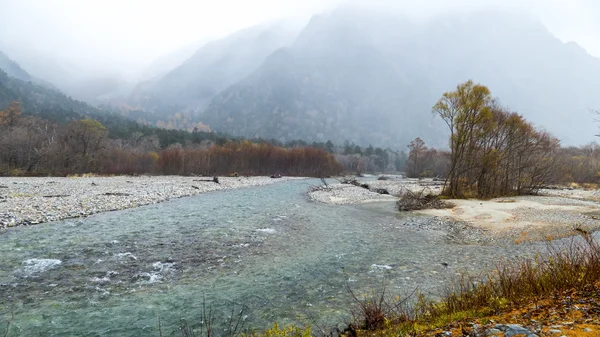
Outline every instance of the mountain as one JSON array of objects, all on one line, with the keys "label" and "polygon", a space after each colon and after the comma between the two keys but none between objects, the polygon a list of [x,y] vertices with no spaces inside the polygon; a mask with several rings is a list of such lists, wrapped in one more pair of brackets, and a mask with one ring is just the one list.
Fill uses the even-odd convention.
[{"label": "mountain", "polygon": [[183,110],[192,115],[204,110],[214,95],[218,93],[230,85],[246,77],[264,61],[267,56],[277,49],[290,43],[295,36],[295,31],[282,24],[259,26],[246,29],[220,40],[209,42],[196,51],[191,57],[177,67],[158,79],[142,83],[136,87],[128,101],[131,107],[159,113],[165,116]]},{"label": "mountain", "polygon": [[[431,112],[431,108],[443,92],[453,90],[457,84],[471,79],[488,86],[503,104],[520,113],[535,124],[545,128],[569,144],[590,142],[597,131],[589,108],[600,107],[600,96],[595,92],[600,86],[600,60],[591,56],[574,43],[562,43],[539,22],[522,14],[507,12],[481,12],[464,15],[449,15],[426,22],[415,23],[397,14],[342,8],[328,14],[314,17],[289,47],[276,50],[252,73],[214,96],[200,119],[214,129],[245,136],[323,141],[330,139],[336,142],[349,140],[364,144],[403,146],[419,135],[432,145],[443,146],[447,144],[447,130]],[[181,91],[180,102],[185,104],[188,93]],[[186,75],[200,79],[201,75],[190,70]]]},{"label": "mountain", "polygon": [[14,61],[1,51],[0,52],[0,69],[7,73],[9,75],[24,81],[29,81],[33,79],[32,76],[23,69],[21,67],[18,63]]},{"label": "mountain", "polygon": [[141,72],[141,77],[144,81],[148,81],[163,77],[164,75],[183,64],[187,60],[198,51],[201,47],[205,45],[207,41],[202,40],[180,48],[167,54],[162,56],[155,60]]},{"label": "mountain", "polygon": [[204,122],[215,128],[221,128],[235,134],[257,137],[274,137],[283,141],[296,138],[317,141],[332,140],[337,143],[349,140],[362,144],[372,143],[380,145],[402,144],[406,139],[404,130],[427,129],[432,119],[431,114],[415,115],[413,112],[423,100],[416,87],[426,87],[424,74],[407,67],[402,57],[391,57],[394,48],[387,48],[387,41],[381,41],[382,25],[386,26],[385,32],[403,31],[411,24],[405,20],[394,20],[379,13],[375,17],[352,11],[338,11],[328,16],[318,16],[313,18],[301,33],[291,47],[280,49],[267,58],[260,68],[247,78],[232,86],[216,96],[202,118]]},{"label": "mountain", "polygon": [[83,102],[74,100],[57,90],[49,87],[37,84],[31,81],[26,82],[16,77],[10,76],[5,72],[0,69],[0,109],[4,109],[13,101],[20,101],[23,107],[24,112],[31,115],[35,115],[58,122],[64,122],[72,119],[76,119],[92,115],[102,115],[103,112]]}]

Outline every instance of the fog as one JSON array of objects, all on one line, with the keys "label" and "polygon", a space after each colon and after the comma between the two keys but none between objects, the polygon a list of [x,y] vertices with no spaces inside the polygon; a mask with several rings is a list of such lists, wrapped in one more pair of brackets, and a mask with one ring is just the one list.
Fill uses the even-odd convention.
[{"label": "fog", "polygon": [[[17,1],[0,0],[0,49],[19,59],[42,59],[81,74],[135,76],[161,56],[196,45],[203,41],[219,38],[243,28],[265,22],[282,19],[300,22],[307,19],[313,14],[329,10],[340,4],[341,0],[266,0],[244,1],[237,0],[205,1],[174,0],[168,1],[144,0],[21,0]],[[595,56],[600,56],[600,3],[594,0],[457,0],[453,1],[439,0],[401,1],[362,1],[372,7],[393,7],[414,18],[426,18],[448,11],[462,12],[484,8],[511,8],[527,12],[539,18],[556,36],[565,41],[575,41]],[[24,60],[23,65],[31,65],[33,61]]]},{"label": "fog", "polygon": [[263,0],[251,1],[194,1],[176,0],[172,1],[138,0],[52,0],[26,0],[20,1],[0,0],[0,48],[7,49],[7,53],[38,53],[56,60],[64,61],[85,71],[118,71],[131,74],[150,64],[158,57],[201,41],[222,37],[242,28],[281,18],[300,20],[307,18],[313,13],[325,10],[336,1],[316,0],[298,1]]}]

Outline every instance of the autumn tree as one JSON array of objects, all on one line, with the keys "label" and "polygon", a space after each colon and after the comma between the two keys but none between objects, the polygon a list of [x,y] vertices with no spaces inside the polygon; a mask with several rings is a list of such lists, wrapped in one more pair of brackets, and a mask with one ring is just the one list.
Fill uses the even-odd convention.
[{"label": "autumn tree", "polygon": [[0,111],[0,126],[9,127],[7,128],[11,129],[16,126],[21,118],[22,112],[22,108],[20,102],[14,100],[7,109]]},{"label": "autumn tree", "polygon": [[64,163],[64,167],[71,172],[83,172],[88,170],[93,167],[98,158],[100,150],[104,149],[104,141],[106,140],[107,130],[99,121],[91,119],[76,120],[67,125],[64,132],[63,141],[65,148]]},{"label": "autumn tree", "polygon": [[552,166],[555,158],[554,153],[559,147],[559,141],[545,132],[537,130],[520,115],[508,111],[493,99],[488,87],[468,81],[457,86],[455,91],[444,93],[441,99],[433,107],[432,111],[443,119],[450,131],[450,141],[451,157],[449,170],[444,188],[443,194],[453,197],[466,197],[470,196],[487,197],[516,194],[528,193],[533,191],[550,179]]},{"label": "autumn tree", "polygon": [[445,187],[444,193],[451,196],[458,196],[462,193],[459,189],[459,180],[461,176],[473,163],[473,151],[476,149],[474,140],[478,137],[481,131],[479,127],[485,119],[490,117],[489,104],[491,100],[491,93],[487,87],[477,84],[470,80],[462,84],[458,85],[456,91],[444,93],[442,97],[433,108],[433,112],[440,116],[450,129],[451,164]]},{"label": "autumn tree", "polygon": [[408,147],[410,151],[409,152],[407,166],[407,176],[411,178],[419,178],[423,170],[423,162],[425,158],[425,155],[428,149],[425,145],[425,143],[421,138],[417,137],[415,140],[411,141]]}]

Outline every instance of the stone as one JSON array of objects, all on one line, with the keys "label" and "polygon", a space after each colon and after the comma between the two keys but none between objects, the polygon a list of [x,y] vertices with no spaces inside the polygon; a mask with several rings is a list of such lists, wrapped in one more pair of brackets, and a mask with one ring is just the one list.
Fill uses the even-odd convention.
[{"label": "stone", "polygon": [[512,337],[516,335],[528,335],[532,333],[532,332],[520,325],[516,324],[507,324],[509,325],[504,325],[504,329],[502,329],[505,333],[505,337]]},{"label": "stone", "polygon": [[503,332],[499,329],[493,328],[487,330],[486,335],[489,336],[499,334]]}]

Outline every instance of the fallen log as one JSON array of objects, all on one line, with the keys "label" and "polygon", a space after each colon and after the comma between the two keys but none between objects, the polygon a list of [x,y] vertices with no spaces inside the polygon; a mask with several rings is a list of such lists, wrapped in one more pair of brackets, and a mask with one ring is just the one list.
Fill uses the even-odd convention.
[{"label": "fallen log", "polygon": [[192,181],[199,182],[211,182],[215,183],[220,184],[218,177],[214,176],[212,180],[206,179],[196,179]]},{"label": "fallen log", "polygon": [[106,192],[108,193],[104,193],[104,195],[109,196],[129,196],[131,195],[127,193],[115,192]]}]

